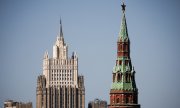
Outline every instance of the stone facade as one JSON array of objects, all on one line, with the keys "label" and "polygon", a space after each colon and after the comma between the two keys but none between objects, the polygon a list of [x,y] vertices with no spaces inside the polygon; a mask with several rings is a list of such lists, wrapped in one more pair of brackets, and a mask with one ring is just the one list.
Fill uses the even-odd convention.
[{"label": "stone facade", "polygon": [[69,59],[68,56],[68,47],[64,40],[61,21],[60,22],[60,30],[59,37],[58,35],[56,41],[53,47],[53,57],[51,58],[49,57],[48,52],[45,52],[43,62],[43,75],[38,76],[37,80],[36,99],[36,108],[85,108],[85,96],[84,77],[79,75],[78,74],[78,59],[77,55],[74,51]]},{"label": "stone facade", "polygon": [[97,99],[93,100],[95,101],[90,101],[88,104],[88,108],[107,108],[107,102],[103,100]]},{"label": "stone facade", "polygon": [[125,6],[126,6],[123,2],[122,8],[123,14],[121,23],[121,27],[117,43],[117,57],[115,65],[113,69],[113,79],[112,86],[110,90],[110,101],[109,108],[140,108],[140,106],[138,103],[138,88],[136,87],[135,76],[135,71],[133,66],[132,65],[130,55],[130,40],[129,40],[127,27],[125,13]]},{"label": "stone facade", "polygon": [[25,103],[21,102],[17,102],[12,100],[8,100],[4,102],[4,108],[32,108],[32,102]]}]

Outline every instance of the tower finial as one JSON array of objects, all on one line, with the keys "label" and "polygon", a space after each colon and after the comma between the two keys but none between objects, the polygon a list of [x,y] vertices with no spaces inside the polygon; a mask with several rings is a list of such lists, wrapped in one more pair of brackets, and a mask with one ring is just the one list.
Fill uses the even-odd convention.
[{"label": "tower finial", "polygon": [[61,17],[60,19],[60,35],[59,33],[60,37],[63,37],[62,26]]},{"label": "tower finial", "polygon": [[126,5],[124,4],[124,0],[122,0],[123,4],[121,5],[122,7],[122,11],[125,12],[125,9]]}]

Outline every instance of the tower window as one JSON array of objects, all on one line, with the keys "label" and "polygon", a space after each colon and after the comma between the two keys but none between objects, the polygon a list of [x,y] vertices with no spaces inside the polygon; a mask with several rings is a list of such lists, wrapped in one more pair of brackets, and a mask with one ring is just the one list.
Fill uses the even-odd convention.
[{"label": "tower window", "polygon": [[128,45],[126,43],[126,51],[128,51]]},{"label": "tower window", "polygon": [[122,61],[120,59],[119,64],[122,64]]},{"label": "tower window", "polygon": [[128,75],[127,73],[125,77],[127,83],[128,81],[129,83],[128,79]]},{"label": "tower window", "polygon": [[119,73],[118,76],[117,81],[120,82],[121,81],[121,77]]},{"label": "tower window", "polygon": [[121,52],[123,49],[123,45],[121,43],[120,48]]},{"label": "tower window", "polygon": [[119,103],[119,98],[117,98],[116,103]]}]

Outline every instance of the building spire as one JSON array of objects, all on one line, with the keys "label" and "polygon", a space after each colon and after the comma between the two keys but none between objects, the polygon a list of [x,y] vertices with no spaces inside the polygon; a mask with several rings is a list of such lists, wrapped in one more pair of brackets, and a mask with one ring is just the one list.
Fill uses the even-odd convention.
[{"label": "building spire", "polygon": [[120,30],[119,37],[118,41],[121,41],[119,40],[124,41],[128,40],[128,33],[126,21],[125,13],[125,9],[126,5],[124,4],[124,0],[122,6],[121,4],[122,8],[122,13],[123,11],[122,15],[123,13],[122,17]]},{"label": "building spire", "polygon": [[63,37],[62,25],[61,18],[60,19],[60,37]]}]

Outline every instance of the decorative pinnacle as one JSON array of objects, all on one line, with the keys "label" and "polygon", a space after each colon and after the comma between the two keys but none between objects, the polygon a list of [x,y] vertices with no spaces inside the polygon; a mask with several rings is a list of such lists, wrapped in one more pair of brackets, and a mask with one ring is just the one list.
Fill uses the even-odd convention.
[{"label": "decorative pinnacle", "polygon": [[122,7],[122,11],[125,12],[125,9],[126,5],[124,4],[124,0],[123,0],[123,4],[121,5]]}]

